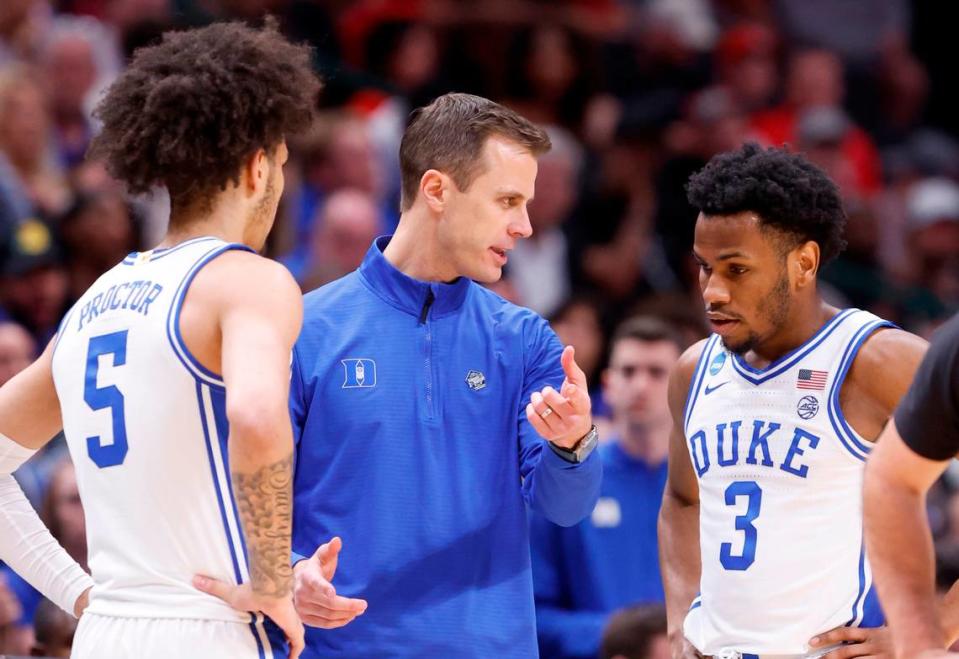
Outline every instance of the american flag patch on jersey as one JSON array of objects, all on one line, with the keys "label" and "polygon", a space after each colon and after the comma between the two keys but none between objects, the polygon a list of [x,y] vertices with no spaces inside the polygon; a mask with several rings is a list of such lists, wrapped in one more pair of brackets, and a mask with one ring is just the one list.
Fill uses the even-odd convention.
[{"label": "american flag patch on jersey", "polygon": [[798,373],[797,384],[797,388],[801,389],[824,390],[828,375],[828,371],[822,371],[806,369],[800,369]]}]

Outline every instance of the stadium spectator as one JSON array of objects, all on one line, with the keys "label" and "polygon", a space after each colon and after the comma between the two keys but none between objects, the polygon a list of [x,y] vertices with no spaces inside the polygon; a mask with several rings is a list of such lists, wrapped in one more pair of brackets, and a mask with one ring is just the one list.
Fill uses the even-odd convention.
[{"label": "stadium spectator", "polygon": [[670,653],[667,635],[666,613],[662,606],[652,605],[631,607],[618,611],[611,618],[603,633],[600,655],[601,659],[670,659]]},{"label": "stadium spectator", "polygon": [[554,128],[546,130],[553,145],[552,150],[540,158],[536,184],[536,195],[528,210],[533,232],[530,238],[517,244],[511,257],[509,269],[510,278],[518,289],[520,303],[545,316],[551,315],[570,294],[570,256],[567,237],[563,228],[578,200],[583,159],[582,149],[574,137],[565,130]]},{"label": "stadium spectator", "polygon": [[9,320],[0,320],[0,385],[5,383],[31,363],[36,356],[36,343],[27,331],[17,323]]},{"label": "stadium spectator", "polygon": [[[549,317],[550,325],[564,345],[572,345],[576,350],[577,362],[586,374],[588,379],[598,391],[599,383],[597,377],[605,349],[605,336],[601,311],[597,303],[586,295],[577,293],[566,301]],[[598,413],[595,399],[594,401],[594,413]]]},{"label": "stadium spectator", "polygon": [[[844,72],[842,60],[832,51],[816,49],[805,49],[793,53],[789,59],[785,84],[785,102],[779,106],[753,115],[753,128],[764,141],[772,146],[797,145],[799,123],[805,112],[814,108],[830,108],[837,110],[842,108],[846,92],[844,84]],[[881,185],[880,162],[874,142],[861,128],[850,123],[847,130],[840,136],[839,145],[844,158],[849,162],[853,172],[852,180],[841,191],[846,194],[862,197],[867,197],[877,192]]]},{"label": "stadium spectator", "polygon": [[72,301],[78,299],[100,275],[120,261],[128,254],[137,250],[139,243],[136,226],[127,203],[118,190],[109,187],[93,193],[79,193],[72,205],[60,219],[59,228],[65,253],[64,263],[68,274],[70,288],[68,297]]},{"label": "stadium spectator", "polygon": [[53,336],[66,309],[68,277],[62,263],[62,256],[51,226],[37,219],[31,219],[19,224],[9,241],[5,254],[0,256],[0,308],[28,329],[40,346],[44,345]]},{"label": "stadium spectator", "polygon": [[78,621],[48,600],[44,599],[38,605],[35,616],[35,639],[30,652],[30,656],[53,658],[66,658],[70,657],[73,640]]},{"label": "stadium spectator", "polygon": [[309,259],[301,283],[304,291],[309,291],[341,277],[358,268],[371,244],[381,230],[379,213],[374,201],[368,193],[352,188],[342,188],[328,195],[319,211],[314,226],[314,235],[311,242]]},{"label": "stadium spectator", "polygon": [[664,595],[658,565],[657,520],[665,479],[671,422],[667,400],[668,375],[686,346],[678,333],[668,323],[648,316],[629,319],[617,329],[612,340],[610,363],[602,377],[605,400],[612,410],[612,438],[599,448],[605,470],[599,498],[590,518],[568,529],[557,526],[539,515],[531,514],[531,542],[537,610],[537,629],[541,656],[557,659],[575,659],[595,657],[600,648],[602,632],[615,608],[638,603],[663,603]]},{"label": "stadium spectator", "polygon": [[30,645],[32,634],[30,627],[21,624],[22,610],[18,598],[7,582],[7,576],[3,571],[2,563],[0,565],[0,653],[14,655],[25,654]]},{"label": "stadium spectator", "polygon": [[90,19],[77,18],[56,23],[45,45],[42,56],[42,73],[48,92],[52,122],[52,131],[60,164],[69,169],[80,163],[84,157],[94,129],[88,110],[93,92],[101,76],[97,59],[97,48],[94,37],[106,38],[106,30],[95,21]]},{"label": "stadium spectator", "polygon": [[32,209],[53,215],[63,211],[69,202],[70,192],[56,158],[52,137],[52,120],[46,95],[38,80],[37,71],[21,65],[12,65],[0,71],[0,177],[6,179],[2,185],[8,191],[12,189]]}]

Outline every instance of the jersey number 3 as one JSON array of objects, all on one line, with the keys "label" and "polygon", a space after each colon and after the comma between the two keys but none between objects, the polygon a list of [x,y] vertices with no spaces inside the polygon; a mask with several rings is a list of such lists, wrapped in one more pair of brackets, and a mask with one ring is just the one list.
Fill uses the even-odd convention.
[{"label": "jersey number 3", "polygon": [[87,437],[87,447],[89,456],[98,467],[105,468],[122,464],[126,456],[128,449],[123,395],[115,385],[102,387],[98,386],[98,375],[100,371],[100,356],[112,355],[113,368],[126,364],[127,330],[90,338],[85,375],[84,399],[91,409],[95,411],[110,408],[112,420],[112,444],[104,444],[99,435]]},{"label": "jersey number 3", "polygon": [[732,553],[732,543],[726,542],[722,543],[720,549],[720,562],[726,570],[745,571],[752,565],[755,559],[757,536],[757,530],[753,523],[759,515],[761,506],[762,492],[758,484],[754,481],[736,481],[729,485],[725,492],[725,502],[727,506],[735,506],[740,497],[747,497],[747,509],[745,514],[735,517],[735,527],[737,531],[744,531],[743,551],[738,555]]}]

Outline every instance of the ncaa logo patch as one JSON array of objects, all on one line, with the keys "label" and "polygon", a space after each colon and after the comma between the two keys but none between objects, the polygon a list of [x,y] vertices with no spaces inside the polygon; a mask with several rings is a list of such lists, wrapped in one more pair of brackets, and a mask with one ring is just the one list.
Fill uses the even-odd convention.
[{"label": "ncaa logo patch", "polygon": [[360,358],[356,359],[345,359],[341,360],[345,370],[345,378],[342,388],[373,388],[376,384],[376,363],[371,359]]},{"label": "ncaa logo patch", "polygon": [[485,375],[481,372],[474,370],[469,370],[465,380],[470,389],[474,391],[480,390],[486,387],[486,382]]},{"label": "ncaa logo patch", "polygon": [[720,372],[726,361],[726,352],[722,352],[718,354],[712,361],[709,368],[709,373],[714,376]]},{"label": "ncaa logo patch", "polygon": [[802,397],[797,405],[797,413],[799,417],[805,420],[811,419],[818,413],[820,405],[818,400],[812,395]]}]

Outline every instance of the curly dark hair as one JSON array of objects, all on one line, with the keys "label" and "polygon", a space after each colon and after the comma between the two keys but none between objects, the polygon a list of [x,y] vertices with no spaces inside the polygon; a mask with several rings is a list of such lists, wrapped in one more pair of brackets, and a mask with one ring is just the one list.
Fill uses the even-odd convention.
[{"label": "curly dark hair", "polygon": [[688,202],[707,216],[727,216],[750,210],[758,215],[761,225],[776,229],[787,236],[790,248],[808,240],[818,242],[823,265],[834,258],[845,248],[846,242],[843,237],[846,218],[838,188],[824,172],[801,155],[779,148],[764,149],[755,143],[746,143],[740,149],[714,156],[705,167],[690,178],[687,188]]},{"label": "curly dark hair", "polygon": [[103,122],[102,132],[92,141],[90,155],[105,159],[110,174],[125,182],[131,192],[141,193],[161,184],[168,189],[174,210],[208,202],[218,190],[225,190],[229,181],[237,185],[244,160],[261,148],[271,155],[287,135],[305,130],[312,121],[321,83],[312,70],[312,52],[308,47],[291,43],[279,33],[272,18],[259,30],[240,23],[219,23],[198,29],[164,34],[161,43],[138,50],[128,68],[115,81],[95,109],[95,116]]}]

